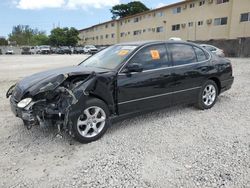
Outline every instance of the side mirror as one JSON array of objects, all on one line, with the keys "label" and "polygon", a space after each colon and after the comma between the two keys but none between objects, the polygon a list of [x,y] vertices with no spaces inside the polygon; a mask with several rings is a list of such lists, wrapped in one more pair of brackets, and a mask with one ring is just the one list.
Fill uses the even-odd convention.
[{"label": "side mirror", "polygon": [[137,63],[131,63],[133,64],[128,64],[126,68],[126,72],[142,72],[143,70],[143,68],[141,64]]}]

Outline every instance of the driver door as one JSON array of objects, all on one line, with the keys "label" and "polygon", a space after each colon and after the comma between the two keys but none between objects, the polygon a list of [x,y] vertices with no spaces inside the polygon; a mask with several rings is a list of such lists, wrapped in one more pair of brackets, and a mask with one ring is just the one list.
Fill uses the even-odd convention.
[{"label": "driver door", "polygon": [[[159,108],[171,105],[171,93],[173,86],[173,79],[171,73],[171,66],[172,66],[165,44],[155,44],[143,48],[133,56],[123,69],[118,75],[117,84],[118,90],[117,94],[118,104],[118,109],[119,115],[133,113],[151,109]],[[128,72],[127,67],[131,64],[140,64],[143,69],[141,72]]]}]

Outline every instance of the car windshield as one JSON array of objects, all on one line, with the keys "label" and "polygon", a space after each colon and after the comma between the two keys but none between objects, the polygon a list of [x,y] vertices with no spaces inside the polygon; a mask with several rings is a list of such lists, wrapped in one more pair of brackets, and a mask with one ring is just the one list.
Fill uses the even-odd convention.
[{"label": "car windshield", "polygon": [[116,46],[112,46],[103,50],[89,58],[80,64],[80,66],[92,67],[101,68],[112,70],[114,69],[121,64],[124,59],[138,46],[132,46],[114,45]]}]

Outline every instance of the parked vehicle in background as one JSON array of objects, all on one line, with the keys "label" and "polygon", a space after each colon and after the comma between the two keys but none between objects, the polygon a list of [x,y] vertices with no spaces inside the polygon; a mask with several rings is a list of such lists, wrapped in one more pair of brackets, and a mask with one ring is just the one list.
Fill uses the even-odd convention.
[{"label": "parked vehicle in background", "polygon": [[6,53],[4,54],[9,55],[13,55],[14,54],[14,50],[12,49],[7,49]]},{"label": "parked vehicle in background", "polygon": [[75,54],[83,54],[84,52],[83,47],[74,47],[73,52]]},{"label": "parked vehicle in background", "polygon": [[52,54],[56,54],[59,48],[55,47],[51,47],[51,52]]},{"label": "parked vehicle in background", "polygon": [[25,46],[21,48],[21,54],[24,55],[29,55],[33,54],[31,50],[31,47]]},{"label": "parked vehicle in background", "polygon": [[85,53],[88,54],[86,53],[90,54],[94,54],[98,52],[98,49],[93,45],[86,45],[85,47],[84,45],[83,51],[84,49],[84,53]]},{"label": "parked vehicle in background", "polygon": [[6,95],[10,100],[11,108],[14,114],[23,120],[25,125],[29,127],[36,125],[56,125],[59,131],[63,129],[67,131],[80,142],[90,142],[99,139],[106,131],[113,120],[117,120],[137,115],[138,113],[147,112],[179,104],[193,104],[198,108],[203,110],[212,108],[215,104],[218,96],[222,93],[230,89],[234,80],[231,62],[224,58],[217,58],[217,56],[198,45],[191,43],[176,41],[153,41],[149,42],[139,42],[118,44],[107,48],[85,60],[77,66],[67,67],[48,71],[35,74],[25,78],[16,84],[10,87]]},{"label": "parked vehicle in background", "polygon": [[31,54],[36,54],[37,50],[37,47],[33,46],[29,48],[31,49],[30,50]]},{"label": "parked vehicle in background", "polygon": [[56,53],[59,54],[71,54],[72,52],[70,48],[71,47],[65,46],[60,47],[58,48]]},{"label": "parked vehicle in background", "polygon": [[177,37],[172,37],[170,38],[169,39],[169,40],[174,41],[182,41],[182,39]]},{"label": "parked vehicle in background", "polygon": [[225,54],[223,50],[216,47],[212,45],[204,44],[199,45],[201,46],[207,50],[213,52],[215,54],[220,57],[225,57]]},{"label": "parked vehicle in background", "polygon": [[37,53],[42,54],[51,54],[51,50],[50,46],[46,45],[41,45],[43,46],[39,46],[39,52]]}]

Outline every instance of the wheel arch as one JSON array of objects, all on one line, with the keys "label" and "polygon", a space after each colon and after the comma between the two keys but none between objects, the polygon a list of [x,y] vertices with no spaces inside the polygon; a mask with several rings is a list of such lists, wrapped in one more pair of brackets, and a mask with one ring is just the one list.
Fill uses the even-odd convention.
[{"label": "wheel arch", "polygon": [[210,77],[209,80],[211,80],[215,82],[218,88],[218,96],[221,92],[221,82],[219,78],[215,77]]},{"label": "wheel arch", "polygon": [[109,110],[110,115],[114,114],[115,110],[113,105],[109,104],[107,100],[106,100],[102,97],[93,93],[90,93],[89,96],[89,98],[96,98],[104,102],[107,106]]}]

